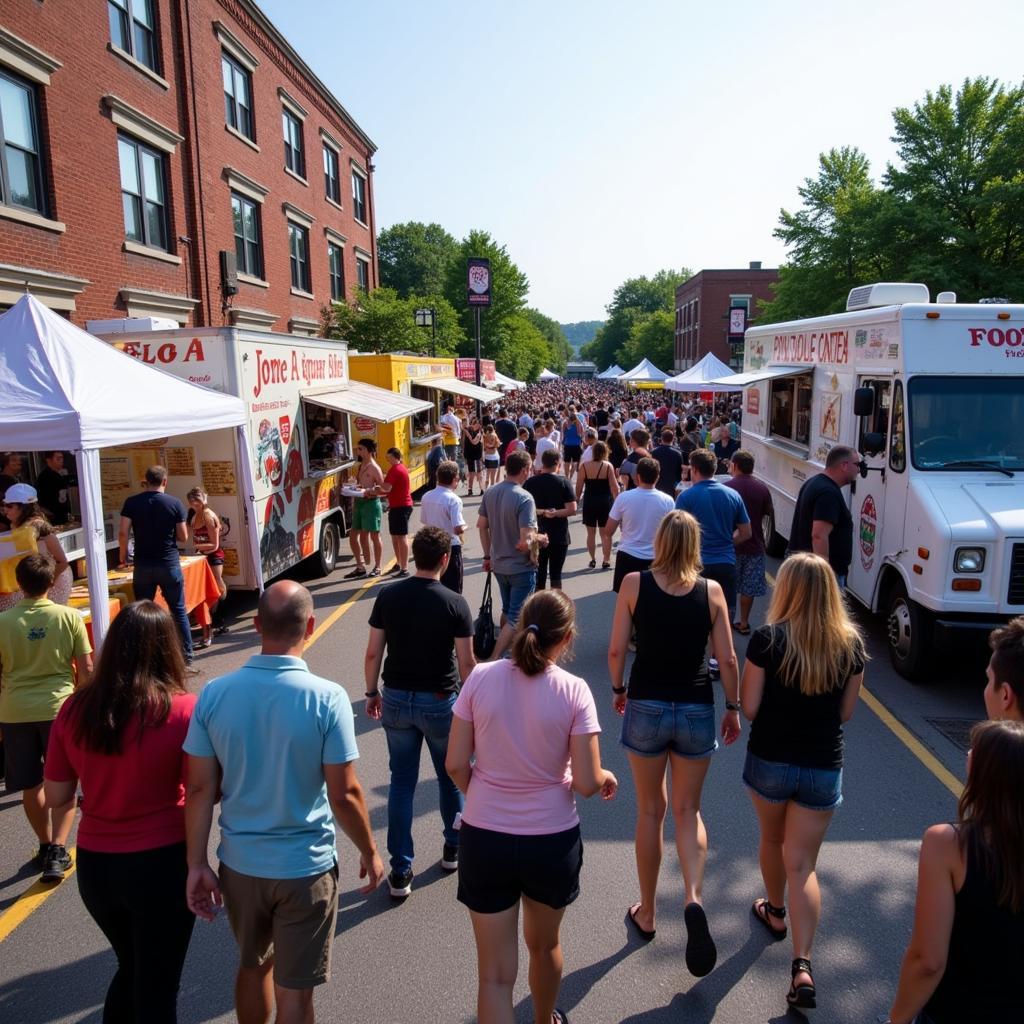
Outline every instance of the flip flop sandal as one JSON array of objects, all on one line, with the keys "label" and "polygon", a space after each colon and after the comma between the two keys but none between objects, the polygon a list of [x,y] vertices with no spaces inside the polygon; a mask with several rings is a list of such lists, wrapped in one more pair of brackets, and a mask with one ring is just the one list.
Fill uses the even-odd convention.
[{"label": "flip flop sandal", "polygon": [[569,1024],[569,1020],[566,1013],[562,1010],[556,1007],[553,1011],[553,1018],[554,1024]]},{"label": "flip flop sandal", "polygon": [[687,941],[685,955],[686,967],[694,977],[703,977],[711,972],[717,960],[717,950],[709,929],[706,915],[701,905],[697,903],[689,903],[684,910],[684,921],[687,931]]},{"label": "flip flop sandal", "polygon": [[783,941],[787,936],[788,930],[785,926],[780,930],[775,928],[768,920],[768,914],[783,919],[785,918],[786,912],[784,907],[773,907],[766,898],[759,898],[753,902],[751,911],[754,916],[769,933],[774,941]]},{"label": "flip flop sandal", "polygon": [[751,631],[749,626],[745,627],[741,627],[739,624],[734,622],[731,627],[740,635],[745,636],[750,635]]},{"label": "flip flop sandal", "polygon": [[656,930],[647,930],[642,928],[635,919],[634,911],[639,909],[641,904],[638,903],[628,908],[627,912],[627,916],[631,924],[643,941],[649,942],[655,938]]}]

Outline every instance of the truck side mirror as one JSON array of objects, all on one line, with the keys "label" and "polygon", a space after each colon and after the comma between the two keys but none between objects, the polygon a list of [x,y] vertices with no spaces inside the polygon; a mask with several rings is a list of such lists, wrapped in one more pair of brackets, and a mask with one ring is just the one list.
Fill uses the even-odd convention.
[{"label": "truck side mirror", "polygon": [[885,450],[885,436],[879,432],[868,432],[863,437],[861,447],[864,454],[872,456],[876,456]]},{"label": "truck side mirror", "polygon": [[875,406],[875,390],[869,387],[860,387],[855,390],[854,397],[854,415],[857,417],[869,416],[873,414]]}]

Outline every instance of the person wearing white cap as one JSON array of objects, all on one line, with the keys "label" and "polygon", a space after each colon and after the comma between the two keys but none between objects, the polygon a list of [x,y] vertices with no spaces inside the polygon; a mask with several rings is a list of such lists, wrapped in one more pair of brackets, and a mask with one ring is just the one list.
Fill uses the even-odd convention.
[{"label": "person wearing white cap", "polygon": [[[49,593],[49,599],[58,604],[68,604],[73,581],[70,565],[51,524],[38,503],[38,494],[33,486],[23,483],[15,483],[7,488],[2,504],[2,511],[13,529],[28,528],[35,533],[39,552],[50,556],[55,562],[55,579]],[[8,594],[0,593],[0,612],[15,607],[25,596],[20,589]]]}]

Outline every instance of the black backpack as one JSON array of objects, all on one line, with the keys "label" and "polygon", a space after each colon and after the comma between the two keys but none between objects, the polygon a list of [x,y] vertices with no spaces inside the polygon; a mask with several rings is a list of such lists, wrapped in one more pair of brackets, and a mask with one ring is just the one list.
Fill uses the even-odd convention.
[{"label": "black backpack", "polygon": [[497,633],[493,618],[491,591],[491,582],[492,574],[488,571],[479,614],[474,622],[473,649],[476,658],[482,661],[488,659],[496,646]]}]

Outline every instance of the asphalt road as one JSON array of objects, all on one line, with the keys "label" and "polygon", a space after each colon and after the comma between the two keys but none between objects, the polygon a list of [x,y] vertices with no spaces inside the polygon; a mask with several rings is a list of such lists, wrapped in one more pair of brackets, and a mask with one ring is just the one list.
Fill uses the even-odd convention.
[{"label": "asphalt road", "polygon": [[[587,570],[583,527],[570,529],[575,547],[567,561],[564,588],[577,602],[580,631],[571,670],[587,678],[595,692],[603,724],[602,758],[621,780],[615,802],[579,801],[586,852],[579,900],[568,910],[563,928],[565,971],[560,1001],[574,1022],[652,1024],[675,1022],[777,1022],[801,1019],[784,1004],[792,953],[788,943],[773,944],[750,916],[750,903],[761,894],[755,816],[740,778],[745,740],[717,752],[705,786],[703,810],[711,842],[704,899],[720,956],[710,976],[695,980],[685,970],[682,885],[668,820],[659,898],[658,938],[645,946],[625,923],[625,910],[638,896],[633,854],[634,792],[611,701],[604,655],[613,607],[611,573]],[[847,728],[844,803],[836,814],[819,861],[824,908],[813,959],[820,1007],[811,1015],[821,1024],[874,1021],[888,1008],[911,925],[919,838],[926,826],[955,816],[955,797],[910,747],[916,745],[959,780],[964,774],[963,730],[983,714],[984,651],[963,652],[928,686],[913,686],[895,675],[886,659],[881,621],[862,615],[873,656],[865,685],[906,730],[909,746],[863,701]],[[357,858],[343,839],[339,851],[342,887],[331,982],[316,992],[318,1021],[369,1024],[471,1021],[475,1005],[475,954],[467,912],[455,899],[456,879],[440,871],[441,836],[434,779],[424,756],[413,830],[418,852],[413,895],[401,905],[390,900],[385,887],[368,898],[358,895]],[[98,1022],[115,961],[99,931],[83,909],[73,874],[0,942],[0,1019],[7,1024]],[[361,754],[358,768],[382,855],[386,831],[387,757],[383,732],[365,715],[361,671],[367,620],[377,582],[359,586],[341,581],[348,559],[331,578],[309,580],[321,622],[348,600],[353,602],[307,652],[311,669],[344,685],[353,700]],[[231,990],[237,952],[224,916],[210,925],[198,922],[185,968],[178,1013],[182,1024],[234,1021]],[[23,866],[34,846],[17,797],[0,792],[0,915],[33,884],[35,873]],[[238,596],[233,630],[201,658],[205,678],[231,670],[256,650],[251,596]],[[467,596],[472,606],[480,598],[479,545],[474,532],[467,550]],[[516,994],[517,1021],[533,1021],[523,948]],[[468,522],[474,524],[477,499],[467,499]]]}]

